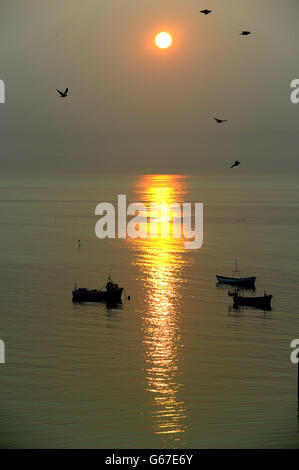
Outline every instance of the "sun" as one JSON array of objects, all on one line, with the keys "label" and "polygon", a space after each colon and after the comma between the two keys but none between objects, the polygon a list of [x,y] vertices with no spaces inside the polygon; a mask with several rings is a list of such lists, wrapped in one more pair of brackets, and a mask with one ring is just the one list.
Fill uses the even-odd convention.
[{"label": "sun", "polygon": [[170,47],[173,41],[172,37],[169,33],[165,32],[161,32],[157,34],[155,38],[155,42],[158,47],[162,49],[165,49]]}]

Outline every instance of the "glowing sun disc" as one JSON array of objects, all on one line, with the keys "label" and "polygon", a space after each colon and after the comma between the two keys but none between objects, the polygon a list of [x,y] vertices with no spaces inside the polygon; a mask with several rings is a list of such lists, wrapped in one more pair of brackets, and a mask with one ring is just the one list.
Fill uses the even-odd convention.
[{"label": "glowing sun disc", "polygon": [[155,40],[156,45],[160,48],[163,49],[169,48],[171,45],[173,40],[170,34],[166,32],[161,32],[156,35]]}]

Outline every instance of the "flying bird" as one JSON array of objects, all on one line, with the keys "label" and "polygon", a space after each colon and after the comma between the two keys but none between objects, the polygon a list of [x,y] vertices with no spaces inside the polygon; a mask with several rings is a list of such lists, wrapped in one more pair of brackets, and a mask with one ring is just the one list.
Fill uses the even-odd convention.
[{"label": "flying bird", "polygon": [[251,32],[249,31],[242,31],[240,34],[244,36],[247,36],[251,34]]},{"label": "flying bird", "polygon": [[212,10],[206,9],[202,10],[199,12],[202,13],[205,15],[207,15],[212,12]]},{"label": "flying bird", "polygon": [[229,121],[225,119],[219,119],[214,117],[213,119],[218,123],[220,124],[224,122],[225,122]]},{"label": "flying bird", "polygon": [[69,89],[67,87],[66,90],[63,92],[57,89],[56,91],[60,94],[60,97],[65,98],[63,97],[67,97]]},{"label": "flying bird", "polygon": [[240,161],[235,161],[233,165],[230,167],[233,168],[237,166],[240,165]]}]

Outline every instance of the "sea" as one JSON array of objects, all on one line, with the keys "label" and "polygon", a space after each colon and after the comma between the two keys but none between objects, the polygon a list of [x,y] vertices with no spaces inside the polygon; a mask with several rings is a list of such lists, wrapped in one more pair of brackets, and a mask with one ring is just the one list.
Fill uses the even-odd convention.
[{"label": "sea", "polygon": [[[299,423],[297,382],[298,366],[291,362],[291,341],[299,337],[299,184],[296,175],[253,175],[240,178],[237,168],[228,177],[208,175],[165,175],[119,174],[42,177],[0,177],[1,248],[0,253],[0,338],[5,342],[5,363],[0,364],[0,448],[91,448],[104,449],[299,448]],[[102,202],[112,203],[117,214],[118,195],[126,195],[128,203],[139,202],[144,204],[203,203],[203,246],[197,249],[185,249],[184,240],[165,236],[160,231],[152,238],[98,238],[94,230],[100,216],[95,214],[96,206]],[[217,285],[216,275],[231,276],[236,259],[242,275],[256,276],[256,291],[247,295],[264,295],[264,291],[273,295],[272,311],[244,308],[234,310],[228,287]],[[73,285],[97,290],[105,286],[109,274],[124,290],[122,303],[117,305],[102,303],[72,303]]]}]

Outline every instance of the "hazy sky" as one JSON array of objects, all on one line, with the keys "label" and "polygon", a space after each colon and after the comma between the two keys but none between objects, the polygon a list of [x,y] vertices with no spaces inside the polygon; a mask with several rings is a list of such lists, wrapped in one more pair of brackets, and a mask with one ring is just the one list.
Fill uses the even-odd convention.
[{"label": "hazy sky", "polygon": [[[241,159],[244,172],[287,171],[294,172],[299,169],[299,106],[290,103],[290,81],[299,77],[298,53],[299,45],[298,17],[299,13],[299,0],[58,0],[1,0],[0,31],[0,77],[6,83],[6,104],[0,106],[1,172],[71,173],[118,170],[152,173],[205,173],[222,172],[235,159]],[[174,46],[165,53],[154,47],[154,36],[163,29],[173,34]],[[55,89],[70,88],[68,99],[60,99]],[[229,123],[218,125],[212,120],[213,115],[229,119]],[[214,12],[206,17],[198,13],[202,8],[210,8]],[[243,37],[238,34],[244,29],[252,30],[252,36]]]}]

